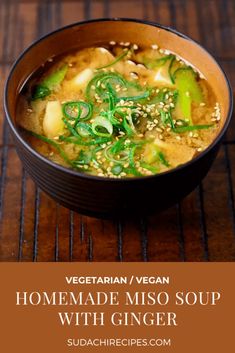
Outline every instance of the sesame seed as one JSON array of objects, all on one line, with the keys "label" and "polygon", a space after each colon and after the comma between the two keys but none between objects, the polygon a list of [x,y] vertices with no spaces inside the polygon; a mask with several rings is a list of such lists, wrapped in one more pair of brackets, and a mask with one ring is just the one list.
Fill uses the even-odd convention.
[{"label": "sesame seed", "polygon": [[132,72],[130,72],[130,76],[134,79],[138,79],[138,75],[136,73]]},{"label": "sesame seed", "polygon": [[158,45],[156,44],[152,44],[151,47],[152,49],[157,50],[158,49]]},{"label": "sesame seed", "polygon": [[116,42],[114,41],[110,41],[109,44],[112,45],[116,45]]},{"label": "sesame seed", "polygon": [[137,64],[137,67],[144,69],[145,69],[145,66],[142,64]]}]

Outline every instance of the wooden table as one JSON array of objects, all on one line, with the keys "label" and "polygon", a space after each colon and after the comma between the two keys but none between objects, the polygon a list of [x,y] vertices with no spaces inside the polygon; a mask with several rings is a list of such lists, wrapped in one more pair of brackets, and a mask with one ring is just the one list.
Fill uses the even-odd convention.
[{"label": "wooden table", "polygon": [[[235,210],[234,206],[235,190],[235,118],[233,121],[217,159],[208,175],[200,186],[181,202],[161,214],[130,222],[117,222],[94,219],[76,214],[60,206],[38,189],[22,168],[14,147],[5,121],[1,99],[0,153],[0,261],[235,261]],[[10,67],[17,55],[34,40],[40,36],[63,25],[86,19],[102,17],[132,17],[153,20],[165,25],[170,25],[199,41],[214,54],[228,74],[234,88],[235,83],[235,1],[209,0],[154,0],[78,1],[26,1],[0,0],[0,63],[1,67],[0,86],[1,92]]]}]

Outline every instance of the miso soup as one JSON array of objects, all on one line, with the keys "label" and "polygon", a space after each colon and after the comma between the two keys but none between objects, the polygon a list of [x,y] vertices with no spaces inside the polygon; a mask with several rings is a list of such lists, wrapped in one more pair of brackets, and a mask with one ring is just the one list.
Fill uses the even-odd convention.
[{"label": "miso soup", "polygon": [[204,77],[187,62],[173,53],[154,45],[150,47],[139,47],[135,44],[110,42],[102,47],[93,47],[80,50],[61,57],[50,58],[35,72],[22,89],[17,103],[17,123],[28,142],[42,155],[54,162],[77,171],[104,177],[119,178],[148,176],[166,171],[188,162],[208,147],[219,132],[221,123],[220,108],[212,89]]}]

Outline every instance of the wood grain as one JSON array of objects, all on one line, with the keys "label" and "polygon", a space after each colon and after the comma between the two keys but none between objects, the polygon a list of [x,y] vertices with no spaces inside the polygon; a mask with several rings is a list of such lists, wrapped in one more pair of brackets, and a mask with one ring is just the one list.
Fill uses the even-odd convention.
[{"label": "wood grain", "polygon": [[[155,261],[235,261],[235,211],[234,207],[235,191],[235,118],[234,118],[218,157],[207,177],[197,189],[176,205],[160,214],[133,221],[105,221],[79,215],[60,206],[38,189],[24,171],[14,149],[4,118],[3,107],[1,98],[0,140],[0,261]],[[2,97],[4,83],[10,66],[22,50],[28,46],[31,42],[49,31],[70,23],[87,19],[103,17],[126,17],[146,19],[174,27],[197,40],[209,50],[219,60],[235,88],[235,4],[233,0],[187,0],[150,0],[74,1],[53,1],[5,0],[0,2],[0,62],[1,70],[0,89]]]}]

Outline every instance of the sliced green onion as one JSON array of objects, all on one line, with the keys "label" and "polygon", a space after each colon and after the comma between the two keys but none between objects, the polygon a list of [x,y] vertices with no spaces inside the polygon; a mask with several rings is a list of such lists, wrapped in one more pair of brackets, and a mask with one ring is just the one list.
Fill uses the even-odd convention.
[{"label": "sliced green onion", "polygon": [[77,132],[70,123],[67,119],[64,118],[62,119],[66,127],[71,134],[76,137],[79,137],[79,134]]},{"label": "sliced green onion", "polygon": [[121,151],[125,149],[126,145],[125,147],[125,141],[126,137],[123,137],[121,138],[111,146],[110,151],[112,154],[116,154]]},{"label": "sliced green onion", "polygon": [[172,55],[171,61],[169,66],[168,68],[168,72],[170,79],[173,84],[175,83],[174,74],[172,72],[172,68],[175,61],[175,55]]},{"label": "sliced green onion", "polygon": [[168,114],[168,120],[170,124],[172,129],[176,128],[175,127],[174,121],[173,120],[171,112],[171,109],[169,110],[167,116]]},{"label": "sliced green onion", "polygon": [[127,174],[131,174],[138,177],[142,177],[144,175],[138,171],[135,167],[128,167],[130,168],[126,168],[125,171]]},{"label": "sliced green onion", "polygon": [[162,124],[164,124],[165,125],[167,121],[167,113],[165,111],[161,110],[160,113],[161,120]]},{"label": "sliced green onion", "polygon": [[[112,148],[113,146],[111,145],[106,148],[104,153],[107,160],[108,160],[115,163],[123,163],[127,161],[125,160],[127,160],[129,156],[128,151],[126,154],[124,150],[122,156],[119,155],[119,158],[115,158],[115,154],[112,153]],[[117,156],[117,153],[116,154]]]},{"label": "sliced green onion", "polygon": [[77,125],[80,119],[84,121],[88,120],[91,117],[93,110],[92,104],[81,101],[71,101],[73,102],[68,102],[64,103],[62,107],[63,115],[70,120],[75,120],[74,128]]},{"label": "sliced green onion", "polygon": [[75,101],[73,102],[67,102],[62,105],[62,109],[63,115],[67,118],[71,120],[75,120],[80,117],[81,113],[80,105],[79,102]]},{"label": "sliced green onion", "polygon": [[160,170],[156,167],[144,162],[141,162],[140,165],[141,167],[150,171],[155,174],[156,173]]},{"label": "sliced green onion", "polygon": [[214,124],[209,124],[207,125],[191,125],[178,127],[173,130],[176,133],[183,133],[188,131],[199,130],[208,129],[214,126]]},{"label": "sliced green onion", "polygon": [[123,97],[117,97],[117,101],[122,101],[120,100],[129,101],[136,101],[147,98],[149,97],[150,93],[149,91],[145,91],[145,92],[139,95],[133,96],[131,96],[127,97],[129,96]]},{"label": "sliced green onion", "polygon": [[65,125],[71,134],[76,137],[80,137],[78,133],[66,118],[64,118],[62,119]]},{"label": "sliced green onion", "polygon": [[130,149],[129,156],[129,163],[130,167],[133,167],[131,168],[135,167],[135,164],[134,157],[136,149],[136,148],[139,146],[135,145]]},{"label": "sliced green onion", "polygon": [[134,126],[132,120],[128,118],[130,117],[124,117],[123,124],[123,126],[128,136],[132,136],[134,134],[134,130],[135,128],[133,129]]},{"label": "sliced green onion", "polygon": [[156,67],[163,66],[167,61],[172,60],[172,57],[176,57],[174,55],[170,54],[171,55],[167,55],[163,57],[156,59],[155,60],[151,62],[147,62],[146,59],[144,63],[146,67],[150,69],[154,69]]},{"label": "sliced green onion", "polygon": [[35,137],[46,143],[47,143],[52,146],[57,150],[59,154],[64,160],[67,163],[73,167],[73,160],[72,162],[64,151],[60,146],[60,145],[53,140],[42,135],[36,133],[32,131],[26,130],[24,129],[26,132]]},{"label": "sliced green onion", "polygon": [[127,55],[129,51],[128,50],[126,51],[119,56],[112,62],[111,63],[98,68],[97,69],[97,70],[101,70],[102,69],[107,68],[114,65],[121,60]]},{"label": "sliced green onion", "polygon": [[91,152],[86,152],[82,150],[79,153],[78,158],[75,160],[73,160],[73,163],[80,165],[86,165],[90,163],[91,161],[92,156]]},{"label": "sliced green onion", "polygon": [[81,110],[82,110],[80,118],[83,121],[85,121],[91,118],[93,111],[93,105],[91,103],[83,102],[85,101],[80,101],[79,103],[82,108]]},{"label": "sliced green onion", "polygon": [[164,152],[159,151],[158,154],[160,162],[167,167],[171,166],[170,165],[168,161],[166,159],[163,153]]},{"label": "sliced green onion", "polygon": [[[95,93],[95,92],[101,95],[104,91],[104,89],[102,87],[104,83],[106,87],[107,81],[116,81],[117,83],[125,86],[126,85],[126,81],[125,80],[120,74],[111,72],[102,72],[93,77],[88,84],[86,88],[85,94],[88,101],[89,101],[93,100]],[[114,93],[115,95],[115,91],[112,91],[112,95]],[[95,90],[91,87],[95,86]],[[93,90],[93,95],[92,93]]]},{"label": "sliced green onion", "polygon": [[79,134],[79,135],[83,137],[92,136],[90,135],[94,136],[94,134],[92,130],[92,128],[90,124],[88,124],[80,122],[80,123],[77,124],[76,130]]},{"label": "sliced green onion", "polygon": [[[95,118],[92,124],[92,131],[98,136],[102,136],[106,137],[107,136],[111,136],[113,132],[113,126],[108,119],[102,116],[99,116]],[[102,131],[99,130],[103,129],[102,130]],[[105,131],[107,132],[104,132]]]},{"label": "sliced green onion", "polygon": [[87,146],[103,144],[108,142],[111,141],[111,138],[99,137],[101,138],[92,139],[85,141],[80,136],[76,137],[72,136],[73,137],[66,137],[62,135],[58,138],[62,141],[63,141],[71,143],[78,145],[82,145]]}]

